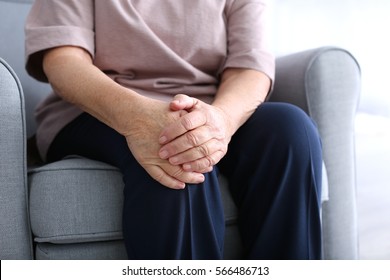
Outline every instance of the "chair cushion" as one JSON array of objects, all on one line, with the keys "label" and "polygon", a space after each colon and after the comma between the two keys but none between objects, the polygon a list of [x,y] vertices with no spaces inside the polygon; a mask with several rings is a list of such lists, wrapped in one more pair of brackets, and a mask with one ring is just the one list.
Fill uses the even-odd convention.
[{"label": "chair cushion", "polygon": [[63,243],[75,243],[112,240],[122,239],[122,227],[123,183],[122,176],[118,169],[103,163],[82,158],[69,158],[34,169],[29,172],[31,226],[36,242]]}]

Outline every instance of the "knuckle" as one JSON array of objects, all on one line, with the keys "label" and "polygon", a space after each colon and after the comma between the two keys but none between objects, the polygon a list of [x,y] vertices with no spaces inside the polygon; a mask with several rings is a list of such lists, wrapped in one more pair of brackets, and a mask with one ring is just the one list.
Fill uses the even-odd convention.
[{"label": "knuckle", "polygon": [[182,179],[183,174],[183,170],[182,172],[181,168],[175,168],[170,175],[173,177],[178,179]]},{"label": "knuckle", "polygon": [[204,156],[208,156],[209,154],[209,149],[207,145],[201,145],[197,146],[197,149],[199,153],[200,154]]},{"label": "knuckle", "polygon": [[192,130],[193,128],[193,122],[189,114],[186,115],[181,118],[181,125],[187,130]]},{"label": "knuckle", "polygon": [[199,141],[195,133],[191,132],[189,132],[185,134],[187,140],[189,144],[193,146],[197,146],[199,145]]},{"label": "knuckle", "polygon": [[203,163],[202,164],[201,160],[197,160],[199,161],[196,161],[191,164],[192,166],[192,170],[199,172],[205,169],[205,167]]},{"label": "knuckle", "polygon": [[205,157],[199,160],[194,162],[193,165],[194,170],[201,171],[207,170],[213,166],[214,166],[213,161],[210,157]]},{"label": "knuckle", "polygon": [[167,176],[162,172],[156,172],[158,173],[154,174],[155,175],[151,177],[154,177],[155,180],[161,184],[164,184],[165,180],[165,176]]},{"label": "knuckle", "polygon": [[204,167],[208,167],[213,166],[217,163],[216,162],[212,156],[209,156],[205,157],[205,158],[207,162],[207,165]]}]

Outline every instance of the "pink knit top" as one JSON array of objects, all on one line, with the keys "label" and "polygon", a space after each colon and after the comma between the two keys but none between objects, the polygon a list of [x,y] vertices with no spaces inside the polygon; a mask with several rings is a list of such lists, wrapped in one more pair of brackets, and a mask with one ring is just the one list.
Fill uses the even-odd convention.
[{"label": "pink knit top", "polygon": [[[183,93],[210,102],[217,91],[220,74],[225,68],[232,67],[255,69],[263,72],[274,80],[274,58],[268,47],[265,12],[266,8],[265,0],[103,0],[35,0],[26,23],[26,68],[30,75],[42,81],[47,81],[42,69],[42,51],[51,48],[66,45],[82,47],[92,55],[94,64],[116,82],[143,95],[168,101],[176,94]],[[37,107],[36,114],[38,126],[37,131],[38,146],[43,159],[53,139],[62,128],[81,113],[80,109],[64,101],[53,92]]]}]

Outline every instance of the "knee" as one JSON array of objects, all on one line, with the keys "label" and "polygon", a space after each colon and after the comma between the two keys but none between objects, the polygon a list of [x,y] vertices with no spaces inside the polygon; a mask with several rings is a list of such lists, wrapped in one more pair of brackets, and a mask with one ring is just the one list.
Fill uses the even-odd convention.
[{"label": "knee", "polygon": [[320,140],[319,134],[315,123],[303,110],[298,107],[291,104],[283,103],[265,103],[258,112],[259,113],[257,117],[261,119],[263,129],[272,137],[273,141],[277,141],[281,145],[286,144],[289,146],[308,146],[308,141],[319,144]]},{"label": "knee", "polygon": [[296,162],[307,162],[308,158],[319,163],[322,163],[322,153],[320,137],[316,126],[314,122],[303,110],[296,106],[285,103],[264,103],[256,112],[250,121],[252,122],[251,129],[257,131],[255,143],[263,143],[263,147],[267,153],[283,155],[292,155]]},{"label": "knee", "polygon": [[[317,183],[313,185],[320,187],[320,183],[322,166],[322,147],[319,133],[315,123],[303,110],[296,106],[284,103],[270,103],[265,106],[262,118],[264,118],[263,122],[268,139],[267,145],[270,154],[274,157],[279,158],[279,164],[283,165],[282,162],[288,165],[291,170],[297,173],[307,174],[311,173],[312,177]],[[264,119],[266,123],[264,124]]]}]

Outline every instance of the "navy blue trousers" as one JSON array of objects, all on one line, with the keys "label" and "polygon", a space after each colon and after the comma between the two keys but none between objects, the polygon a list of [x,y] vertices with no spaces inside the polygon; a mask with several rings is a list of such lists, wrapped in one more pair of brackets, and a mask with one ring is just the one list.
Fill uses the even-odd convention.
[{"label": "navy blue trousers", "polygon": [[218,173],[225,175],[228,180],[231,193],[239,211],[239,229],[244,247],[245,258],[256,259],[318,259],[322,257],[320,211],[322,157],[320,140],[315,126],[310,118],[300,109],[292,105],[281,103],[263,103],[233,137],[226,155],[212,172],[208,173],[204,183],[197,185],[189,185],[183,190],[172,190],[161,185],[150,177],[133,157],[128,148],[124,137],[91,116],[85,113],[64,128],[57,136],[49,150],[48,161],[56,161],[71,153],[106,162],[118,167],[122,171],[125,185],[124,193],[123,230],[127,252],[130,259],[221,259],[223,255],[224,227],[224,216],[218,180]]}]

